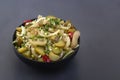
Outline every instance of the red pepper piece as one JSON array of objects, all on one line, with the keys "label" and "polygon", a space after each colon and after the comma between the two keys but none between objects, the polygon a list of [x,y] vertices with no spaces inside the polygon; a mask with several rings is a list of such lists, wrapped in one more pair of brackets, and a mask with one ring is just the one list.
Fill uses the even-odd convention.
[{"label": "red pepper piece", "polygon": [[50,60],[49,56],[45,55],[43,55],[42,58],[44,62],[50,62]]},{"label": "red pepper piece", "polygon": [[29,22],[32,22],[32,20],[25,20],[23,23],[25,24]]},{"label": "red pepper piece", "polygon": [[71,39],[73,38],[73,32],[69,32],[68,34]]}]

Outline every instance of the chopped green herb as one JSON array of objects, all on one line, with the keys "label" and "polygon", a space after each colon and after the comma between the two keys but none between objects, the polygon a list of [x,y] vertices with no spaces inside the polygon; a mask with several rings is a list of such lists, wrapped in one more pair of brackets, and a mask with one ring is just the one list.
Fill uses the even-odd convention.
[{"label": "chopped green herb", "polygon": [[25,47],[26,42],[25,44],[25,42],[21,44],[21,47]]},{"label": "chopped green herb", "polygon": [[49,25],[45,25],[45,28],[44,26],[45,31],[49,31],[48,30],[50,26]]},{"label": "chopped green herb", "polygon": [[51,25],[59,25],[59,24],[61,20],[57,18],[53,19],[50,19],[49,21]]},{"label": "chopped green herb", "polygon": [[49,54],[50,51],[48,50],[43,51],[47,54]]},{"label": "chopped green herb", "polygon": [[39,35],[37,36],[35,37],[37,38],[43,38],[43,37]]}]

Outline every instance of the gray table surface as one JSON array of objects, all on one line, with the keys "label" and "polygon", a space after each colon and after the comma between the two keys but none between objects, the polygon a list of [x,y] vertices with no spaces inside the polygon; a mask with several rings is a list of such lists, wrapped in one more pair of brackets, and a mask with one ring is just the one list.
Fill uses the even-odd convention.
[{"label": "gray table surface", "polygon": [[[0,0],[0,80],[120,80],[120,0]],[[62,70],[55,71],[51,72],[46,72],[35,69],[29,66],[24,63],[16,56],[12,47],[12,36],[14,31],[16,27],[20,24],[26,19],[28,19],[35,18],[38,14],[45,15],[43,16],[50,15],[54,15],[59,17],[65,19],[65,20],[70,19],[75,26],[81,31],[81,42],[80,44],[81,48],[80,48],[78,53],[68,66]]]}]

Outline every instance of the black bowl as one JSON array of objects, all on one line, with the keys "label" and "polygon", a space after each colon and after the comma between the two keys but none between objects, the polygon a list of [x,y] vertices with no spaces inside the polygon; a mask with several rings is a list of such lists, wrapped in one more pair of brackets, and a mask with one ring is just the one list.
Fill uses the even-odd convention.
[{"label": "black bowl", "polygon": [[[73,58],[77,53],[79,49],[79,45],[77,48],[75,48],[73,53],[65,58],[57,61],[51,62],[47,63],[49,62],[41,62],[34,60],[29,59],[25,57],[16,50],[18,49],[16,49],[14,44],[13,43],[13,47],[16,54],[21,60],[31,66],[35,67],[39,67],[42,68],[40,67],[44,68],[48,67],[46,68],[59,68],[65,66],[68,62],[69,64],[70,60],[74,59]],[[14,41],[16,38],[16,29],[15,32],[14,32],[12,41]],[[80,44],[80,38],[79,36],[78,44]],[[20,24],[22,25],[18,25],[20,26],[24,25],[24,23]],[[36,18],[35,19],[31,19],[31,20],[35,20]]]}]

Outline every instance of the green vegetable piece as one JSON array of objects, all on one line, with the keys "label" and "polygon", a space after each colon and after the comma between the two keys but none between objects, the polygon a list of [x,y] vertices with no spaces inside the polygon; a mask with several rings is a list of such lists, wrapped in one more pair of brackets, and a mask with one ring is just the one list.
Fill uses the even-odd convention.
[{"label": "green vegetable piece", "polygon": [[61,53],[61,49],[57,47],[53,47],[55,48],[52,48],[52,50],[55,54],[59,55]]},{"label": "green vegetable piece", "polygon": [[49,55],[50,60],[55,61],[59,60],[60,58],[61,57],[57,55],[52,52],[50,52]]},{"label": "green vegetable piece", "polygon": [[48,50],[43,51],[47,54],[51,51]]},{"label": "green vegetable piece", "polygon": [[30,58],[30,53],[31,52],[27,51],[23,53],[24,56],[28,58]]},{"label": "green vegetable piece", "polygon": [[42,58],[38,58],[39,63],[40,62],[43,62],[43,59]]},{"label": "green vegetable piece", "polygon": [[53,18],[49,20],[50,24],[55,25],[59,25],[59,24],[61,20],[58,18]]},{"label": "green vegetable piece", "polygon": [[20,46],[21,45],[23,41],[22,37],[17,37],[17,45]]},{"label": "green vegetable piece", "polygon": [[31,58],[34,59],[35,59],[35,57],[32,53]]},{"label": "green vegetable piece", "polygon": [[55,46],[63,48],[65,46],[65,42],[62,40],[58,41],[56,44],[55,42]]},{"label": "green vegetable piece", "polygon": [[40,47],[35,47],[35,52],[41,55],[45,55],[44,48]]},{"label": "green vegetable piece", "polygon": [[55,40],[56,39],[56,35],[50,37],[51,40]]},{"label": "green vegetable piece", "polygon": [[21,47],[23,48],[19,48],[18,51],[19,53],[23,53],[28,50],[26,47]]}]

